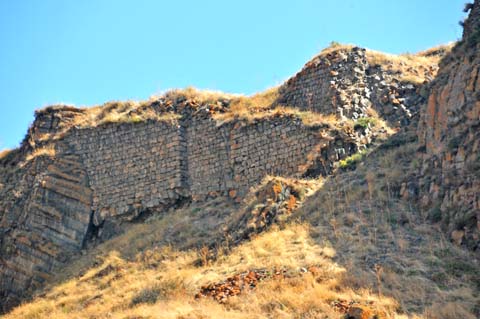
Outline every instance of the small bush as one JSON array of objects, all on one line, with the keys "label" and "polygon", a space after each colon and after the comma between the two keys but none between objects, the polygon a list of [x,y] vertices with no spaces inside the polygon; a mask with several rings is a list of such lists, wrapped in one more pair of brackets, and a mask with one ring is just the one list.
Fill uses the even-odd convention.
[{"label": "small bush", "polygon": [[341,43],[340,43],[336,41],[331,41],[329,45],[329,47],[333,48],[342,46]]},{"label": "small bush", "polygon": [[471,275],[476,275],[478,270],[475,266],[473,266],[470,262],[462,260],[456,256],[458,258],[454,258],[446,260],[444,266],[445,271],[449,274],[458,277],[466,276]]},{"label": "small bush", "polygon": [[343,169],[355,168],[357,163],[359,163],[364,157],[367,153],[367,151],[365,150],[363,150],[350,156],[344,159],[339,161],[339,166],[342,170]]},{"label": "small bush", "polygon": [[363,117],[365,118],[360,118],[356,121],[354,125],[354,129],[359,129],[361,128],[366,129],[369,125],[374,126],[376,125],[377,121],[376,119],[368,117]]},{"label": "small bush", "polygon": [[131,301],[131,305],[133,306],[144,303],[151,304],[155,304],[159,298],[162,292],[162,290],[159,286],[155,285],[157,286],[142,289],[139,293],[134,296]]},{"label": "small bush", "polygon": [[[184,291],[185,287],[182,280],[178,278],[171,277],[171,278],[156,282],[153,286],[144,288],[135,295],[133,297],[131,301],[131,307],[140,304],[155,304],[159,300],[164,300],[168,299],[173,296],[178,296],[178,293]],[[156,256],[157,260],[161,257]],[[155,257],[152,258],[155,259]]]},{"label": "small bush", "polygon": [[436,223],[436,222],[440,222],[442,218],[442,212],[439,205],[438,205],[429,210],[428,215],[428,219],[433,222]]}]

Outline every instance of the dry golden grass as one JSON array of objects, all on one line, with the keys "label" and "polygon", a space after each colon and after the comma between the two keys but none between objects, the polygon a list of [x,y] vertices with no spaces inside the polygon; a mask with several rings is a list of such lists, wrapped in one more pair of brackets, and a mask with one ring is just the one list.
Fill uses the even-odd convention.
[{"label": "dry golden grass", "polygon": [[215,119],[220,122],[228,122],[237,119],[251,121],[256,119],[274,115],[278,115],[281,111],[273,107],[274,102],[278,99],[279,96],[278,87],[274,87],[260,93],[255,94],[251,96],[246,96],[238,95],[233,97],[230,101],[228,109],[223,113],[214,114]]},{"label": "dry golden grass", "polygon": [[1,150],[0,153],[0,160],[8,156],[12,151],[11,149],[3,149],[5,150]]},{"label": "dry golden grass", "polygon": [[236,98],[240,98],[243,96],[239,94],[233,94],[225,93],[221,91],[207,90],[201,90],[191,86],[183,89],[176,89],[170,90],[163,94],[159,96],[153,96],[149,99],[157,99],[163,97],[168,100],[176,101],[180,99],[185,100],[191,100],[196,102],[200,104],[213,104],[220,100],[224,99],[231,100]]},{"label": "dry golden grass", "polygon": [[53,157],[54,157],[56,153],[54,144],[47,144],[47,145],[37,148],[36,148],[26,156],[26,161],[30,161],[40,156]]},{"label": "dry golden grass", "polygon": [[[67,129],[74,126],[79,128],[90,127],[111,123],[137,123],[151,120],[175,122],[182,116],[172,111],[159,112],[152,107],[152,103],[159,100],[170,101],[174,104],[184,101],[190,101],[199,106],[216,106],[220,103],[226,103],[221,111],[211,113],[214,119],[221,123],[229,122],[233,120],[243,120],[248,122],[269,117],[288,116],[295,116],[301,118],[305,125],[328,124],[334,124],[338,120],[333,116],[326,116],[312,112],[301,111],[294,108],[275,105],[279,95],[278,87],[270,88],[263,92],[248,96],[237,94],[229,94],[217,91],[201,90],[191,87],[171,90],[160,96],[153,96],[147,101],[127,101],[123,102],[113,101],[100,106],[85,108],[69,123]],[[49,134],[41,137],[41,141],[52,140],[58,137]]]},{"label": "dry golden grass", "polygon": [[233,113],[237,113],[241,114],[246,111],[249,112],[261,111],[272,107],[272,104],[279,98],[279,94],[278,87],[274,87],[248,97],[242,96],[238,97],[231,102],[230,108]]},{"label": "dry golden grass", "polygon": [[451,42],[443,45],[439,45],[420,52],[416,53],[416,55],[429,57],[430,56],[443,56],[450,52],[452,50],[456,43],[455,42]]},{"label": "dry golden grass", "polygon": [[[438,68],[438,64],[442,56],[440,55],[433,55],[422,52],[417,54],[405,54],[397,55],[389,54],[372,50],[367,50],[366,56],[369,63],[371,66],[379,65],[386,70],[398,73],[401,81],[419,84],[423,83],[427,79],[427,75],[431,80],[435,76]],[[428,52],[436,52],[432,50]]]},{"label": "dry golden grass", "polygon": [[334,113],[326,115],[309,111],[303,111],[297,108],[282,106],[276,106],[275,108],[257,111],[245,108],[243,112],[229,112],[216,114],[214,117],[219,123],[226,123],[233,120],[242,120],[247,122],[251,122],[257,120],[279,117],[294,117],[300,119],[305,126],[324,125],[338,127],[342,121],[337,118]]},{"label": "dry golden grass", "polygon": [[80,128],[94,127],[111,123],[138,123],[151,120],[156,121],[176,122],[181,116],[172,112],[158,112],[152,108],[151,101],[111,101],[100,106],[96,106],[87,108],[80,108],[81,112],[77,112],[75,116],[61,125],[59,131],[54,134],[50,133],[45,134],[39,137],[38,141],[42,142],[55,140],[63,137],[66,132],[73,127]]},{"label": "dry golden grass", "polygon": [[157,113],[152,107],[146,106],[144,102],[127,101],[125,102],[109,102],[104,105],[90,108],[84,110],[83,114],[78,116],[73,124],[78,127],[91,127],[111,123],[138,123],[150,120],[161,121],[173,121],[177,120],[179,116],[176,114],[166,112],[164,113]]},{"label": "dry golden grass", "polygon": [[[419,84],[424,82],[428,75],[431,80],[435,76],[440,59],[453,48],[453,44],[448,44],[446,45],[442,45],[414,54],[407,53],[398,55],[385,53],[373,50],[367,49],[366,54],[367,60],[371,66],[380,65],[386,70],[397,73],[402,81]],[[318,56],[323,57],[337,51],[348,51],[355,47],[355,45],[349,44],[342,44],[333,42],[330,46],[324,49],[317,55],[314,58]]]},{"label": "dry golden grass", "polygon": [[479,314],[480,294],[480,265],[470,253],[450,243],[441,230],[426,221],[424,214],[415,210],[409,203],[398,198],[399,184],[410,170],[417,145],[408,142],[387,151],[378,150],[372,153],[356,171],[341,174],[326,180],[321,190],[315,195],[310,197],[297,212],[297,217],[304,222],[319,226],[312,228],[312,238],[320,242],[329,242],[337,252],[337,262],[348,270],[349,277],[344,283],[351,287],[367,287],[381,295],[390,297],[398,302],[399,310],[414,318],[474,318]]},{"label": "dry golden grass", "polygon": [[[479,302],[480,268],[469,253],[454,246],[409,206],[392,195],[392,189],[397,188],[398,170],[405,172],[411,163],[414,145],[408,143],[389,151],[374,153],[355,171],[324,180],[300,181],[267,177],[261,185],[276,181],[305,187],[304,201],[290,218],[296,222],[282,224],[236,246],[216,246],[216,259],[208,259],[208,246],[222,235],[222,226],[238,218],[237,213],[241,208],[227,201],[218,200],[191,206],[131,227],[128,232],[98,246],[66,268],[53,284],[32,302],[24,304],[11,312],[5,318],[299,318],[344,318],[331,303],[338,300],[354,301],[368,306],[390,318],[444,319],[451,318],[475,318]],[[208,298],[194,299],[202,285],[220,281],[237,273],[256,268],[285,268],[293,275],[289,278],[264,280],[254,289],[228,299],[227,304],[219,304]],[[301,273],[301,269],[316,265],[316,273]],[[257,200],[248,198],[243,205],[256,206]]]},{"label": "dry golden grass", "polygon": [[[274,229],[236,248],[228,255],[222,256],[208,266],[195,267],[198,256],[195,251],[179,252],[168,248],[148,250],[138,256],[136,260],[129,261],[121,257],[120,253],[113,251],[103,258],[101,263],[78,277],[67,281],[49,290],[44,296],[37,298],[34,302],[22,305],[9,314],[4,318],[118,318],[132,317],[139,318],[287,318],[311,316],[328,313],[331,318],[340,318],[341,314],[334,311],[330,302],[339,299],[355,300],[366,303],[372,302],[375,308],[391,313],[397,306],[395,301],[386,297],[380,297],[367,289],[354,291],[342,285],[345,269],[333,261],[334,250],[330,247],[316,243],[310,238],[308,226],[295,224],[282,230]],[[229,300],[226,305],[219,305],[209,299],[194,300],[194,294],[206,283],[219,281],[233,274],[253,268],[273,268],[284,267],[299,275],[290,278],[279,280],[267,280],[259,285],[256,289]],[[301,275],[300,268],[315,264],[319,270],[315,275],[309,274]]]}]

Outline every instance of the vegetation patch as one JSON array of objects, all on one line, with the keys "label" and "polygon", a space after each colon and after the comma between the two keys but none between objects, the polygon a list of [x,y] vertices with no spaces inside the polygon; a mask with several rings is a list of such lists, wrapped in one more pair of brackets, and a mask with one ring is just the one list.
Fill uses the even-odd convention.
[{"label": "vegetation patch", "polygon": [[443,56],[451,50],[454,44],[447,44],[449,45],[444,45],[414,54],[410,53],[406,53],[399,55],[388,54],[372,50],[367,50],[366,56],[368,61],[371,66],[379,66],[388,71],[399,74],[401,81],[416,84],[422,84],[426,79],[431,79],[435,76],[438,65]]},{"label": "vegetation patch", "polygon": [[0,153],[0,160],[3,160],[4,159],[12,153],[12,150],[10,149],[3,149],[5,150],[1,150]]},{"label": "vegetation patch", "polygon": [[354,169],[358,163],[360,163],[367,154],[369,152],[366,150],[362,150],[344,159],[340,160],[338,164],[339,168],[346,170],[347,169]]},{"label": "vegetation patch", "polygon": [[150,287],[142,289],[139,293],[134,296],[131,301],[131,306],[133,306],[144,303],[149,304],[155,304],[159,298],[162,292],[162,291],[159,286],[152,286],[154,287]]},{"label": "vegetation patch", "polygon": [[378,120],[376,118],[368,117],[362,117],[364,118],[360,118],[355,122],[354,127],[354,129],[365,129],[371,126],[375,126],[376,125]]},{"label": "vegetation patch", "polygon": [[54,157],[56,153],[55,146],[54,144],[47,144],[47,145],[36,148],[32,151],[26,156],[26,160],[29,161],[33,160],[33,159],[41,156],[50,157]]}]

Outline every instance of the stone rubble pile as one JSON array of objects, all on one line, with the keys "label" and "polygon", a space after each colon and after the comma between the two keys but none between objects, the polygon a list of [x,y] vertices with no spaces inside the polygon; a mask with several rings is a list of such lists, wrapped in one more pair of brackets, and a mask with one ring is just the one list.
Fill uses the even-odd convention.
[{"label": "stone rubble pile", "polygon": [[[266,269],[257,269],[248,271],[232,276],[221,282],[217,283],[212,283],[201,287],[199,292],[195,296],[196,299],[203,297],[210,297],[221,303],[225,303],[228,297],[230,297],[238,295],[246,290],[255,288],[259,282],[271,276],[271,275]],[[273,276],[283,276],[283,271],[274,271]]]},{"label": "stone rubble pile", "polygon": [[[370,117],[369,110],[373,109],[393,126],[398,127],[408,125],[414,115],[418,113],[419,106],[426,101],[425,83],[420,84],[403,80],[400,72],[391,71],[388,66],[376,65],[370,65],[366,49],[355,47],[350,49],[341,48],[325,54],[321,54],[308,62],[302,70],[284,84],[280,90],[281,96],[276,103],[290,106],[325,114],[335,114],[341,118],[346,118],[356,120],[363,117]],[[432,66],[421,75],[427,79],[432,79],[437,70],[437,66]]]}]

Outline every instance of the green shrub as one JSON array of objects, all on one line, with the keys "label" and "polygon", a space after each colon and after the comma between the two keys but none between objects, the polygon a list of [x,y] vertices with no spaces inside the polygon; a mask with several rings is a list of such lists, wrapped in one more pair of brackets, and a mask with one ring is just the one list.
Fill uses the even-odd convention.
[{"label": "green shrub", "polygon": [[342,170],[343,169],[355,168],[357,163],[359,163],[364,157],[367,153],[367,151],[365,150],[363,150],[350,156],[344,159],[339,161],[339,166]]},{"label": "green shrub", "polygon": [[360,118],[355,122],[354,127],[354,129],[358,129],[361,128],[366,129],[369,125],[370,124],[373,126],[375,126],[377,122],[377,120],[373,118],[367,117],[362,117],[364,118]]}]

